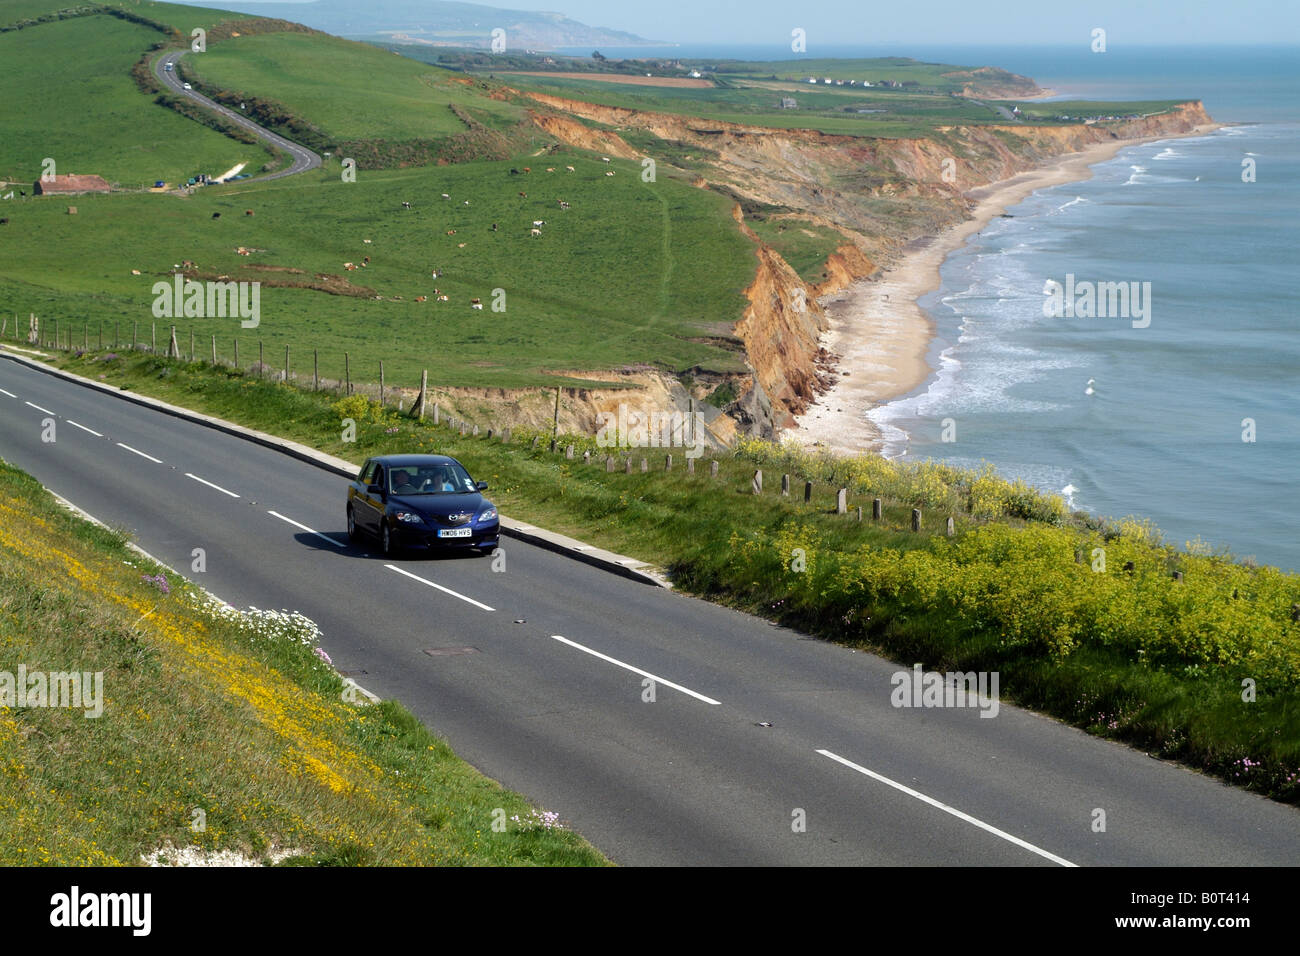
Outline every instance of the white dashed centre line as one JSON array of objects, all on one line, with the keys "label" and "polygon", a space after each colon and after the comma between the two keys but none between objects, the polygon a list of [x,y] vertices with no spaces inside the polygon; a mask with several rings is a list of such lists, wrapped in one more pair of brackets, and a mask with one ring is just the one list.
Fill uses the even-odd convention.
[{"label": "white dashed centre line", "polygon": [[67,418],[67,423],[97,437],[103,437],[102,433],[96,431]]},{"label": "white dashed centre line", "polygon": [[392,564],[387,564],[383,567],[413,579],[489,612],[496,609],[429,580],[406,571]]},{"label": "white dashed centre line", "polygon": [[267,513],[300,529],[308,532],[318,537],[339,548],[344,548],[347,546],[334,539],[275,511],[269,510]]},{"label": "white dashed centre line", "polygon": [[241,498],[239,494],[230,491],[200,477],[191,473],[185,473],[185,476],[222,493],[234,498]]},{"label": "white dashed centre line", "polygon": [[28,401],[25,401],[24,404],[46,414],[53,415],[56,414],[49,410]]},{"label": "white dashed centre line", "polygon": [[118,446],[141,457],[145,458],[155,463],[163,464],[163,461],[120,442],[115,442]]},{"label": "white dashed centre line", "polygon": [[965,813],[891,779],[852,762],[825,749],[820,749],[816,752],[858,772],[887,785],[1016,845],[1028,850],[1064,867],[1078,867],[1073,863]]},{"label": "white dashed centre line", "polygon": [[559,635],[552,635],[552,638],[586,653],[635,673],[695,698],[708,704],[720,706],[720,702],[689,689],[683,686],[657,676],[649,672],[611,657]]},{"label": "white dashed centre line", "polygon": [[17,396],[15,394],[4,389],[0,388],[0,393],[1,393],[10,397],[16,398]]}]

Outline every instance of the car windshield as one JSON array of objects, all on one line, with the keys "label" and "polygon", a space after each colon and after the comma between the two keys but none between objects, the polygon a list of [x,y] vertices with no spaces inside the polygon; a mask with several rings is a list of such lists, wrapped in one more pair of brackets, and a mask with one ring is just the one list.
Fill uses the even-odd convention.
[{"label": "car windshield", "polygon": [[476,490],[475,483],[463,467],[454,461],[424,466],[393,467],[389,473],[389,489],[391,493],[399,495],[443,494],[472,492]]}]

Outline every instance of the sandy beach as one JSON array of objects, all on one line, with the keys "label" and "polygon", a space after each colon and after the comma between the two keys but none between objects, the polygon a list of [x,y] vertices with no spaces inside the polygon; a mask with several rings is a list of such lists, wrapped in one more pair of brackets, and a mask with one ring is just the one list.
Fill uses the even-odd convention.
[{"label": "sandy beach", "polygon": [[865,415],[872,409],[915,390],[934,372],[925,359],[934,333],[933,323],[917,304],[919,297],[940,288],[940,267],[947,256],[996,217],[1038,189],[1091,178],[1090,166],[1111,159],[1123,148],[1145,142],[1202,135],[1220,127],[1210,123],[1185,134],[1169,134],[1101,143],[1058,159],[1055,163],[966,192],[976,203],[971,218],[933,237],[914,240],[878,278],[857,282],[843,292],[823,300],[830,325],[822,345],[838,357],[839,379],[786,433],[806,446],[820,445],[843,453],[879,452],[881,444],[879,430]]}]

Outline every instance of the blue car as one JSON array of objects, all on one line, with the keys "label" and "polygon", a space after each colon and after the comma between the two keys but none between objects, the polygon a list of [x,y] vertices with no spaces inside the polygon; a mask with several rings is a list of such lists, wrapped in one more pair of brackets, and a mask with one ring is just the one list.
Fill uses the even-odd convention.
[{"label": "blue car", "polygon": [[377,537],[384,556],[396,556],[404,550],[460,550],[475,549],[488,554],[499,545],[499,518],[496,506],[482,495],[488,484],[474,481],[461,463],[445,455],[389,455],[368,459],[347,490],[347,526],[349,538],[356,543],[364,533]]}]

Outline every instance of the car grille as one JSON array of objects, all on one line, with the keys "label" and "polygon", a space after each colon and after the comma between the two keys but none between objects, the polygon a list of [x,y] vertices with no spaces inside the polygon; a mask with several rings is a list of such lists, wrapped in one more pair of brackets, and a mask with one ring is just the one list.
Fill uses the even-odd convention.
[{"label": "car grille", "polygon": [[453,526],[465,525],[473,516],[473,512],[460,512],[448,514],[446,518],[447,523]]}]

